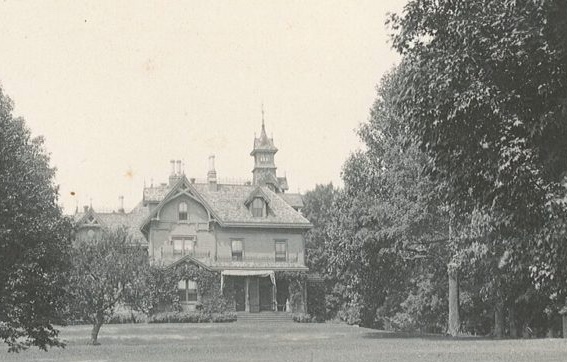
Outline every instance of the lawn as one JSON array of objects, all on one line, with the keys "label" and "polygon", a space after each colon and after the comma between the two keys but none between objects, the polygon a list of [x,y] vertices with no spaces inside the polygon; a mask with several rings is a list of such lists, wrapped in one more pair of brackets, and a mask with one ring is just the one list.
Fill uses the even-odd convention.
[{"label": "lawn", "polygon": [[55,349],[45,352],[34,349],[15,354],[8,354],[6,346],[0,346],[0,360],[7,361],[221,361],[427,361],[567,361],[567,339],[504,340],[500,341],[471,338],[455,340],[442,337],[406,337],[385,332],[337,324],[257,324],[239,322],[226,324],[174,324],[104,325],[98,338],[102,346],[86,346],[90,330],[89,326],[77,326],[61,328],[61,336],[68,344],[65,349]]}]

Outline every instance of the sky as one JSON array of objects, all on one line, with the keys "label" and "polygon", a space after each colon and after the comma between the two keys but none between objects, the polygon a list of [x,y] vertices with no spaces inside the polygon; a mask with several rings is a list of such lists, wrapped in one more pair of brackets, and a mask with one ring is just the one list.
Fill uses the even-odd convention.
[{"label": "sky", "polygon": [[56,182],[60,187],[59,201],[67,214],[90,203],[99,212],[118,209],[118,197],[123,194],[125,209],[132,209],[142,198],[143,186],[167,181],[171,159],[182,159],[187,177],[206,178],[209,155],[214,154],[218,179],[249,180],[254,163],[250,154],[255,133],[260,133],[263,104],[266,129],[280,151],[275,156],[278,175],[287,177],[291,192],[305,192],[320,184],[332,183],[341,186],[341,168],[350,153],[362,147],[355,132],[360,123],[367,121],[380,78],[398,62],[399,57],[391,48],[385,22],[388,12],[400,12],[406,0],[372,1],[64,1],[8,1],[0,2],[0,83],[4,91],[15,103],[14,115],[23,117],[34,136],[42,135],[53,166],[57,167]]}]

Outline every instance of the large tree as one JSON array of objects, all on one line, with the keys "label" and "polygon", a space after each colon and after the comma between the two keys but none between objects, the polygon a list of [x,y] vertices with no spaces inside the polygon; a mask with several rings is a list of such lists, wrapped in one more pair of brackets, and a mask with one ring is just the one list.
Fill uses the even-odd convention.
[{"label": "large tree", "polygon": [[122,229],[105,230],[101,235],[90,240],[82,239],[76,240],[71,252],[72,267],[69,279],[69,300],[72,313],[76,318],[92,323],[93,327],[89,344],[98,345],[98,334],[102,326],[113,314],[117,306],[124,301],[127,294],[126,289],[130,288],[130,295],[135,293],[131,290],[137,286],[144,286],[144,283],[139,283],[136,279],[144,277],[147,263],[147,253],[140,246],[133,243],[126,230]]},{"label": "large tree", "polygon": [[[411,0],[405,7],[403,17],[394,16],[392,20],[394,32],[393,45],[403,56],[396,107],[406,121],[417,143],[434,160],[428,167],[429,174],[448,185],[445,195],[448,202],[456,206],[457,216],[477,214],[485,215],[484,222],[491,226],[481,239],[492,258],[492,275],[496,287],[511,276],[524,275],[528,269],[539,283],[553,284],[554,289],[549,295],[565,295],[565,286],[558,277],[565,274],[564,250],[565,228],[565,204],[560,201],[565,195],[564,183],[567,168],[567,92],[567,42],[564,35],[567,31],[567,2],[560,0],[520,0],[450,1]],[[497,321],[504,320],[498,314],[502,297],[495,286],[495,316]]]},{"label": "large tree", "polygon": [[[346,161],[343,171],[344,188],[337,199],[334,220],[329,231],[329,268],[339,282],[340,291],[346,299],[346,309],[360,312],[359,318],[363,324],[371,324],[378,315],[387,319],[398,313],[413,314],[400,308],[413,289],[427,287],[427,281],[421,282],[412,277],[419,275],[434,275],[443,274],[450,257],[447,251],[448,231],[447,208],[437,196],[439,187],[420,172],[429,159],[421,153],[408,135],[407,127],[392,106],[394,91],[398,86],[396,70],[384,77],[378,89],[378,97],[372,109],[369,121],[360,126],[359,135],[367,148],[354,154]],[[419,306],[413,303],[410,308],[420,314],[428,301]],[[438,288],[430,284],[430,289],[424,295]],[[417,320],[416,312],[410,318]]]},{"label": "large tree", "polygon": [[10,351],[16,351],[29,346],[37,346],[44,350],[50,346],[59,346],[63,344],[57,339],[58,331],[51,326],[59,320],[58,316],[63,304],[65,280],[61,277],[68,266],[68,251],[70,231],[70,223],[64,219],[57,203],[58,190],[54,182],[54,169],[49,166],[49,158],[43,147],[43,139],[39,137],[33,139],[23,120],[12,115],[13,103],[0,89],[0,338],[10,346]]}]

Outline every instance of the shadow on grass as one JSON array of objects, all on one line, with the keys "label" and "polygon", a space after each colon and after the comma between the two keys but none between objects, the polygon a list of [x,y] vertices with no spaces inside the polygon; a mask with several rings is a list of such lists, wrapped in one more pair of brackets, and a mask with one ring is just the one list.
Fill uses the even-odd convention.
[{"label": "shadow on grass", "polygon": [[435,334],[417,333],[396,332],[386,331],[376,331],[374,332],[370,332],[364,333],[362,337],[366,339],[419,339],[441,341],[445,340],[448,341],[469,341],[492,340],[496,340],[492,338],[484,336],[470,336],[464,335],[462,336],[452,337],[448,335]]}]

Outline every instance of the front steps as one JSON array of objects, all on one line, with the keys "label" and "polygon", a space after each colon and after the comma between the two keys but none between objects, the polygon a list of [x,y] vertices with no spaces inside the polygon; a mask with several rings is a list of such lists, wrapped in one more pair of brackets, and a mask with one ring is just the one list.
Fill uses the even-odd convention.
[{"label": "front steps", "polygon": [[250,323],[292,323],[293,321],[291,314],[292,313],[264,311],[257,313],[241,312],[237,312],[237,322]]}]

